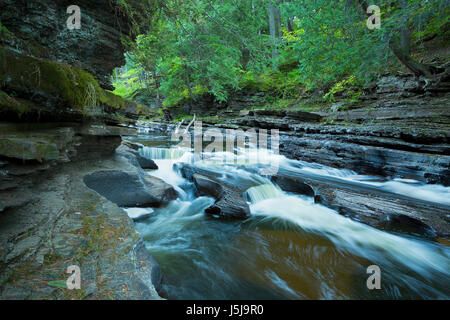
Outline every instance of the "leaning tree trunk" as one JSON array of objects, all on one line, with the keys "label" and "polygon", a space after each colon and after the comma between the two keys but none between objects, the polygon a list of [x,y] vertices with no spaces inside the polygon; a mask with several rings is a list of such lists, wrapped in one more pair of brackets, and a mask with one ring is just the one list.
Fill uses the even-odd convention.
[{"label": "leaning tree trunk", "polygon": [[[429,65],[423,64],[414,60],[410,54],[410,32],[409,28],[408,19],[405,19],[404,25],[401,29],[397,37],[393,36],[389,42],[389,46],[392,51],[402,64],[403,64],[412,72],[418,77],[424,77],[430,79],[433,77],[433,71],[435,68]],[[365,0],[358,0],[365,13],[370,17],[370,13],[367,13],[368,5]],[[404,9],[404,4],[403,0],[398,0],[400,6],[400,10]]]},{"label": "leaning tree trunk", "polygon": [[420,63],[414,60],[410,55],[408,51],[404,46],[401,41],[397,38],[398,39],[391,39],[389,46],[397,58],[412,72],[418,77],[422,76],[429,79],[433,78],[433,67],[425,64]]}]

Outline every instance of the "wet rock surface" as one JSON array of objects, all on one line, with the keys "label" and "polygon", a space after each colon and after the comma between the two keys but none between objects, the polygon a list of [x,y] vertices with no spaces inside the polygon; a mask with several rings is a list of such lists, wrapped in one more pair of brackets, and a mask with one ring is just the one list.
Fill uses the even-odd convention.
[{"label": "wet rock surface", "polygon": [[429,202],[399,194],[394,194],[371,186],[358,184],[350,181],[344,181],[336,178],[297,173],[287,170],[282,170],[274,177],[274,181],[290,181],[291,184],[296,182],[300,185],[309,185],[314,192],[315,201],[333,209],[343,215],[374,227],[388,230],[414,234],[431,238],[438,236],[446,238],[450,236],[449,221],[450,207],[447,205]]},{"label": "wet rock surface", "polygon": [[204,176],[198,174],[194,174],[193,179],[194,182],[201,195],[213,196],[216,200],[215,204],[205,210],[206,213],[228,219],[234,218],[245,219],[250,217],[250,210],[243,197],[242,193],[222,185]]},{"label": "wet rock surface", "polygon": [[[134,227],[132,221],[123,210],[88,188],[84,185],[83,176],[95,170],[130,165],[125,161],[118,158],[108,160],[92,160],[64,165],[53,173],[40,178],[41,183],[33,183],[35,198],[29,204],[7,210],[0,215],[1,226],[0,239],[2,245],[0,295],[2,299],[151,299],[158,298],[157,290],[161,275],[157,263],[151,259]],[[51,286],[51,281],[65,280],[69,277],[65,272],[69,265],[77,265],[81,268],[82,289],[72,291]]]},{"label": "wet rock surface", "polygon": [[[1,151],[0,202],[0,299],[160,299],[157,291],[161,283],[161,272],[158,265],[145,248],[141,238],[134,228],[133,222],[123,210],[85,185],[83,178],[98,172],[114,170],[125,172],[138,172],[143,169],[119,153],[114,153],[117,143],[108,139],[120,136],[121,128],[102,128],[56,127],[47,126],[29,131],[20,131],[21,136],[34,136],[39,140],[50,141],[56,146],[57,158],[41,156],[25,160],[7,150]],[[64,283],[70,275],[65,272],[72,265],[79,266],[81,271],[81,290],[70,290],[56,286],[54,282]],[[84,137],[89,136],[110,137],[96,142],[102,145],[103,152],[92,153],[89,148],[82,148]],[[10,138],[15,132],[9,128],[8,133]],[[61,130],[68,135],[60,135]],[[29,155],[35,154],[32,148]]]},{"label": "wet rock surface", "polygon": [[134,174],[117,170],[110,170],[106,171],[98,171],[84,177],[84,181],[86,185],[117,205],[123,207],[142,207],[159,205],[161,199],[158,199],[148,191],[140,176],[136,172]]},{"label": "wet rock surface", "polygon": [[240,179],[239,182],[225,178],[221,173],[211,169],[201,168],[182,163],[175,166],[181,173],[183,177],[193,182],[197,188],[200,195],[205,195],[210,196],[216,199],[215,204],[209,208],[206,209],[206,213],[226,219],[245,219],[250,217],[250,210],[248,205],[244,198],[244,194],[247,189],[253,186],[257,185],[257,183]]}]

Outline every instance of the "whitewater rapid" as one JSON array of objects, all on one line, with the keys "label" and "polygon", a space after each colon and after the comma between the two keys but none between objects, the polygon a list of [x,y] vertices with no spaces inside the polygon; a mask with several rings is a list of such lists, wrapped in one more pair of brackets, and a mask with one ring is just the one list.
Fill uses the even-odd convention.
[{"label": "whitewater rapid", "polygon": [[[250,180],[259,185],[245,191],[252,216],[251,221],[257,219],[256,226],[267,223],[276,226],[280,223],[293,225],[304,232],[332,241],[338,252],[347,252],[352,255],[383,264],[380,268],[389,270],[390,278],[395,279],[395,273],[403,274],[400,280],[391,280],[399,286],[404,286],[419,295],[425,294],[440,297],[448,297],[449,293],[429,286],[426,279],[447,283],[450,273],[450,250],[446,247],[429,241],[392,234],[369,226],[339,215],[336,211],[315,203],[313,198],[283,192],[280,188],[265,177],[245,168],[249,165],[261,164],[259,151],[251,150],[246,152],[208,154],[202,161],[195,161],[195,156],[191,152],[177,148],[163,148],[145,147],[140,151],[142,155],[155,161],[159,169],[148,173],[174,186],[180,197],[165,207],[156,210],[147,223],[141,225],[147,247],[153,255],[166,257],[172,254],[182,256],[189,261],[193,259],[191,269],[203,272],[205,277],[216,278],[223,282],[232,281],[229,271],[224,267],[210,266],[216,258],[200,247],[199,243],[215,248],[221,244],[203,243],[202,238],[208,239],[209,235],[205,230],[199,231],[198,225],[214,226],[214,232],[220,232],[215,222],[205,222],[204,210],[214,203],[214,199],[207,197],[196,197],[193,186],[174,169],[174,165],[181,162],[190,163],[196,166],[211,169],[223,174],[220,179],[238,182],[242,179]],[[276,162],[282,168],[299,174],[306,173],[339,179],[361,185],[367,185],[397,194],[406,194],[410,197],[446,205],[450,203],[450,188],[423,184],[416,181],[404,180],[381,181],[375,177],[357,175],[354,171],[335,169],[319,165],[290,160],[278,155],[273,155],[266,152],[263,156],[266,160],[264,164]],[[265,270],[264,276],[286,292],[296,293],[274,270]],[[400,292],[393,284],[391,290],[393,296],[401,296]],[[211,275],[211,268],[215,268],[224,274]],[[231,230],[238,233],[241,228],[237,223]],[[222,225],[226,233],[227,224]],[[248,157],[248,152],[252,153],[253,157]],[[218,233],[212,237],[221,237]],[[161,235],[158,239],[155,234]]]}]

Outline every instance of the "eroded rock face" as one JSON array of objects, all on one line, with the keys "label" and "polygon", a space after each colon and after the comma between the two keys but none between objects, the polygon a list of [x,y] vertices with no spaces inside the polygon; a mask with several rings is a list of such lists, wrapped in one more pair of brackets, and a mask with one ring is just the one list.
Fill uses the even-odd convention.
[{"label": "eroded rock face", "polygon": [[[21,159],[20,148],[13,150],[0,150],[0,299],[160,299],[158,292],[161,282],[161,272],[157,263],[146,249],[142,240],[135,230],[133,222],[121,208],[85,185],[83,178],[104,171],[126,172],[140,177],[145,174],[136,161],[114,151],[117,146],[116,142],[108,143],[120,139],[121,134],[133,135],[129,129],[95,125],[73,126],[50,124],[0,125],[1,133],[8,138],[19,137],[29,142],[37,139],[56,145],[57,159],[42,156],[38,158],[29,150],[28,160]],[[52,285],[52,281],[63,281],[67,279],[67,266],[76,265],[80,267],[82,276],[81,290],[63,290]],[[153,190],[152,199],[166,197],[162,182],[150,179],[140,183]],[[99,138],[96,152],[91,144],[82,147],[87,137]],[[168,198],[177,194],[173,191]]]},{"label": "eroded rock face", "polygon": [[116,149],[121,143],[121,134],[133,135],[135,131],[125,128],[116,128],[105,126],[70,124],[20,124],[0,123],[0,157],[1,161],[0,174],[0,211],[10,208],[18,207],[28,203],[37,197],[28,187],[39,181],[39,174],[62,164],[75,161],[90,160],[113,157]]},{"label": "eroded rock face", "polygon": [[[0,0],[0,20],[4,26],[20,37],[37,43],[46,49],[43,57],[54,61],[63,62],[85,70],[95,75],[95,77],[104,88],[112,89],[109,78],[114,68],[125,64],[123,53],[124,49],[121,42],[120,31],[126,33],[130,32],[128,19],[119,13],[112,1],[107,0],[91,1],[85,0],[73,2],[74,1],[28,0]],[[74,3],[81,8],[81,30],[68,30],[67,25],[67,20],[70,16],[67,12],[67,8]]]}]

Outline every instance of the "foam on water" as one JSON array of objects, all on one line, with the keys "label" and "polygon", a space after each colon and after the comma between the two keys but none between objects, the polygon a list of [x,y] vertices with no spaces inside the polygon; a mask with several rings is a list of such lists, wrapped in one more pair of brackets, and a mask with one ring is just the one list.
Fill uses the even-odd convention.
[{"label": "foam on water", "polygon": [[342,216],[333,210],[314,203],[313,199],[307,199],[297,196],[283,195],[275,198],[272,192],[266,200],[262,199],[263,191],[258,193],[250,207],[252,215],[259,215],[272,218],[278,218],[293,222],[305,230],[326,236],[335,243],[337,247],[346,248],[354,254],[368,258],[382,254],[389,256],[393,260],[402,263],[417,272],[424,273],[431,269],[449,275],[450,269],[450,250],[443,248],[439,248],[427,243],[408,239],[384,232]]},{"label": "foam on water", "polygon": [[359,175],[355,172],[350,170],[332,168],[317,164],[313,164],[301,161],[287,160],[282,162],[282,166],[288,170],[300,173],[305,172],[321,176],[331,177],[363,185],[374,186],[386,191],[422,200],[448,205],[450,205],[450,187],[445,187],[441,185],[435,185],[425,184],[415,180],[409,179],[396,179],[389,181],[377,182],[378,179],[375,177]]}]

